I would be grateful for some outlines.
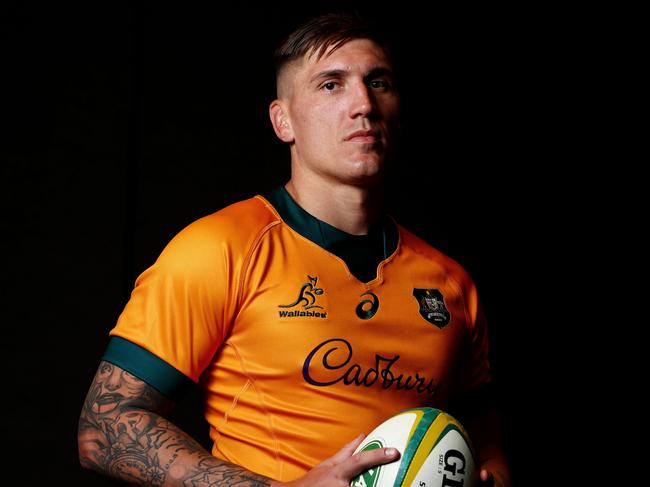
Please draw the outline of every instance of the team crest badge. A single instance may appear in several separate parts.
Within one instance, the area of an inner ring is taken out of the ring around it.
[[[427,321],[441,329],[448,325],[451,319],[451,315],[445,305],[442,293],[437,289],[429,289],[413,288],[413,295],[420,306],[419,313]]]

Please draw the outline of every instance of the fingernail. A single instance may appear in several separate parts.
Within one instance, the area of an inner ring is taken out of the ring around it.
[[[386,448],[385,451],[385,455],[388,456],[393,456],[397,454],[397,450],[394,448]]]

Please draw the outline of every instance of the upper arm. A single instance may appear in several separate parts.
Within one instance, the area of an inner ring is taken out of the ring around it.
[[[128,413],[135,410],[146,411],[147,413],[139,416],[139,421],[145,421],[153,416],[164,416],[172,409],[173,403],[150,385],[118,366],[106,361],[101,361],[86,397],[79,420],[78,439],[79,452],[82,463],[91,467],[101,463],[102,458],[105,457],[116,437],[133,430],[133,426],[124,427],[133,417]],[[145,430],[146,424],[138,429]]]
[[[153,387],[121,367],[102,359],[93,380],[84,403],[84,411],[98,417],[115,413],[130,407],[135,407],[145,409],[163,414],[170,410],[172,403]]]

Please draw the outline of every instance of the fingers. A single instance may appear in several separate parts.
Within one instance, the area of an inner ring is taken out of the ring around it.
[[[395,448],[379,448],[354,454],[355,449],[361,444],[366,435],[362,434],[346,445],[337,453],[312,469],[303,477],[290,484],[295,487],[302,486],[314,487],[319,486],[348,485],[352,479],[364,471],[376,466],[391,462],[398,459],[400,454]]]
[[[480,471],[480,475],[481,485],[488,487],[489,486],[493,486],[494,482],[493,477],[491,473],[485,469],[481,469]]]
[[[364,433],[360,435],[346,445],[334,455],[322,463],[337,464],[342,462],[352,455],[355,450],[362,442],[365,437]]]
[[[342,477],[348,479],[348,481],[369,468],[392,462],[398,459],[400,455],[398,450],[394,448],[379,448],[372,450],[358,453],[350,457],[346,460],[339,464],[340,473]]]

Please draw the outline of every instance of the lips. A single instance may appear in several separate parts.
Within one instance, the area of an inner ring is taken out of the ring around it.
[[[112,404],[113,403],[119,402],[124,399],[124,396],[120,394],[107,394],[102,396],[96,400],[96,403],[100,405]]]
[[[377,142],[380,138],[380,134],[377,130],[373,130],[361,129],[353,132],[344,138],[345,141],[357,142],[366,143],[373,143]]]

